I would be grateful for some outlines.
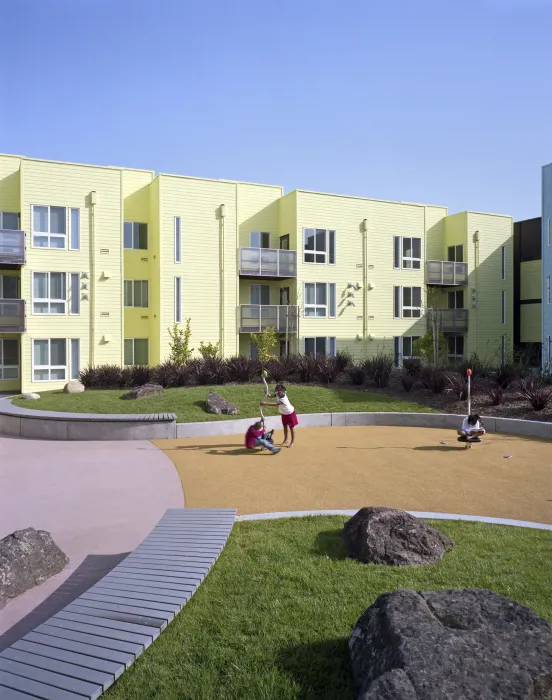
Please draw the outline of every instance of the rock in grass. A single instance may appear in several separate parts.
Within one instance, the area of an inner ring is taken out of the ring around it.
[[[40,395],[36,393],[30,392],[21,395],[21,398],[25,400],[35,400],[40,399]]]
[[[70,380],[64,387],[64,393],[73,394],[77,393],[81,393],[85,391],[85,387],[80,381],[76,380]]]
[[[127,393],[121,396],[121,399],[130,400],[139,400],[162,394],[164,390],[162,386],[158,384],[147,383],[141,386],[133,388]]]
[[[69,561],[67,557],[55,543],[48,532],[31,528],[16,531],[0,540],[0,608],[4,606],[7,601],[20,595],[58,573],[64,568]]]
[[[417,593],[410,590],[400,590],[380,596],[358,621],[349,639],[349,648],[353,673],[358,692],[358,700],[546,700],[552,696],[552,625],[527,607],[486,589],[465,589]]]
[[[351,556],[365,563],[383,564],[396,566],[423,565],[438,562],[454,543],[439,531],[417,518],[404,511],[381,507],[367,507],[360,510],[344,525],[344,538]]]
[[[233,415],[239,413],[239,408],[225,399],[215,392],[208,392],[206,400],[206,408],[207,412],[217,414],[224,414]]]

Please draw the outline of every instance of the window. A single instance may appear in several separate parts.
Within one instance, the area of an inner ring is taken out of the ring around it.
[[[506,280],[506,246],[502,246],[501,249],[501,256],[502,276],[502,280]]]
[[[32,225],[32,235],[33,247],[44,248],[65,249],[67,246],[66,242],[67,236],[67,211],[65,207],[49,206],[33,206]]]
[[[67,377],[67,343],[66,339],[41,339],[39,340],[33,340],[33,381],[64,381]]]
[[[305,295],[304,316],[309,317],[336,318],[336,283],[305,283]]]
[[[547,278],[547,303],[550,304],[551,302],[551,278],[549,275]]]
[[[0,299],[19,299],[19,278],[14,275],[0,275]]]
[[[182,323],[182,301],[181,297],[182,295],[182,281],[181,277],[175,277],[175,286],[174,290],[175,298],[175,323]]]
[[[421,318],[421,287],[394,287],[394,318]]]
[[[464,290],[459,290],[455,291],[448,292],[448,309],[464,309]]]
[[[328,264],[335,264],[336,260],[336,231],[332,230],[304,228],[304,262],[309,263]]]
[[[250,247],[257,248],[270,248],[270,233],[266,232],[250,232]]]
[[[124,339],[124,364],[128,366],[131,365],[147,365],[149,361],[149,339]]]
[[[76,315],[80,314],[80,273],[70,273],[70,315]]]
[[[257,345],[252,342],[250,344],[250,358],[256,360],[258,359],[258,349]]]
[[[404,237],[394,236],[394,267],[404,269],[421,269],[421,238]]]
[[[124,222],[124,248],[128,249],[147,250],[148,246],[148,227],[147,223],[128,222]]]
[[[5,212],[0,212],[0,230],[19,230],[19,214],[15,213]]]
[[[250,303],[253,305],[270,305],[270,286],[266,285],[250,285]]]
[[[336,355],[336,337],[306,337],[304,340],[304,350],[305,354],[327,355],[332,356]]]
[[[73,380],[78,380],[80,377],[80,339],[70,339],[70,378]]]
[[[181,217],[174,217],[174,221],[175,257],[175,263],[182,263],[182,251],[181,228]]]
[[[503,325],[504,324],[506,323],[506,292],[502,290],[502,305],[501,303],[502,309],[501,315],[502,319],[501,321]]]
[[[402,337],[397,335],[394,339],[394,348],[395,366],[397,367],[402,366],[402,360],[407,359],[418,359],[418,357],[415,353],[414,348],[414,344],[421,336],[408,336]]]
[[[124,295],[125,307],[143,308],[147,308],[149,304],[148,299],[148,280],[124,280]]]
[[[448,358],[451,362],[455,363],[462,360],[464,356],[464,336],[447,336],[447,342]]]
[[[70,225],[70,236],[69,238],[70,244],[69,246],[71,250],[80,250],[80,209],[71,208],[70,211],[69,221]]]
[[[33,314],[40,314],[61,315],[66,313],[66,274],[58,272],[33,272]]]
[[[550,246],[551,242],[551,232],[550,217],[548,217],[547,222],[547,238],[548,246]]]
[[[16,339],[0,339],[0,380],[19,379],[19,341]]]
[[[501,364],[504,365],[506,364],[506,336],[502,334],[501,341]]]
[[[447,262],[464,262],[463,255],[463,245],[458,245],[454,246],[449,246],[447,250]]]

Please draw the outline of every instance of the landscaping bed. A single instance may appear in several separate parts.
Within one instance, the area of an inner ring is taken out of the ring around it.
[[[552,602],[548,587],[552,576],[552,532],[538,530],[453,521],[429,521],[456,543],[439,564],[420,567],[392,567],[360,564],[348,558],[341,538],[344,516],[319,516],[307,518],[237,523],[221,557],[196,594],[167,629],[106,694],[106,698],[126,700],[210,700],[217,697],[226,700],[291,700],[323,698],[355,699],[346,641],[359,617],[382,593],[398,589],[429,590],[457,588],[488,588],[532,608],[538,614],[552,622]]]

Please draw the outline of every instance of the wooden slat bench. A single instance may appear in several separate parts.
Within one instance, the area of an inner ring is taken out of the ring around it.
[[[159,635],[184,606],[208,573],[228,540],[237,512],[232,509],[169,509],[153,530],[134,551],[97,583],[66,607],[11,646],[0,653],[0,700],[78,700],[98,698],[135,660]]]

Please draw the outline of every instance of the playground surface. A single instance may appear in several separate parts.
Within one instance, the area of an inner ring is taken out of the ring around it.
[[[292,450],[284,448],[278,455],[244,449],[241,435],[212,438],[167,440],[154,442],[175,464],[182,481],[186,507],[237,507],[240,514],[331,509],[353,509],[364,506],[386,506],[415,511],[452,513],[522,520],[552,524],[552,469],[550,441],[499,434],[488,434],[470,449],[457,442],[455,434],[449,430],[425,428],[369,427],[304,428],[297,431],[297,442]],[[282,435],[280,430],[275,433],[276,444]]]

